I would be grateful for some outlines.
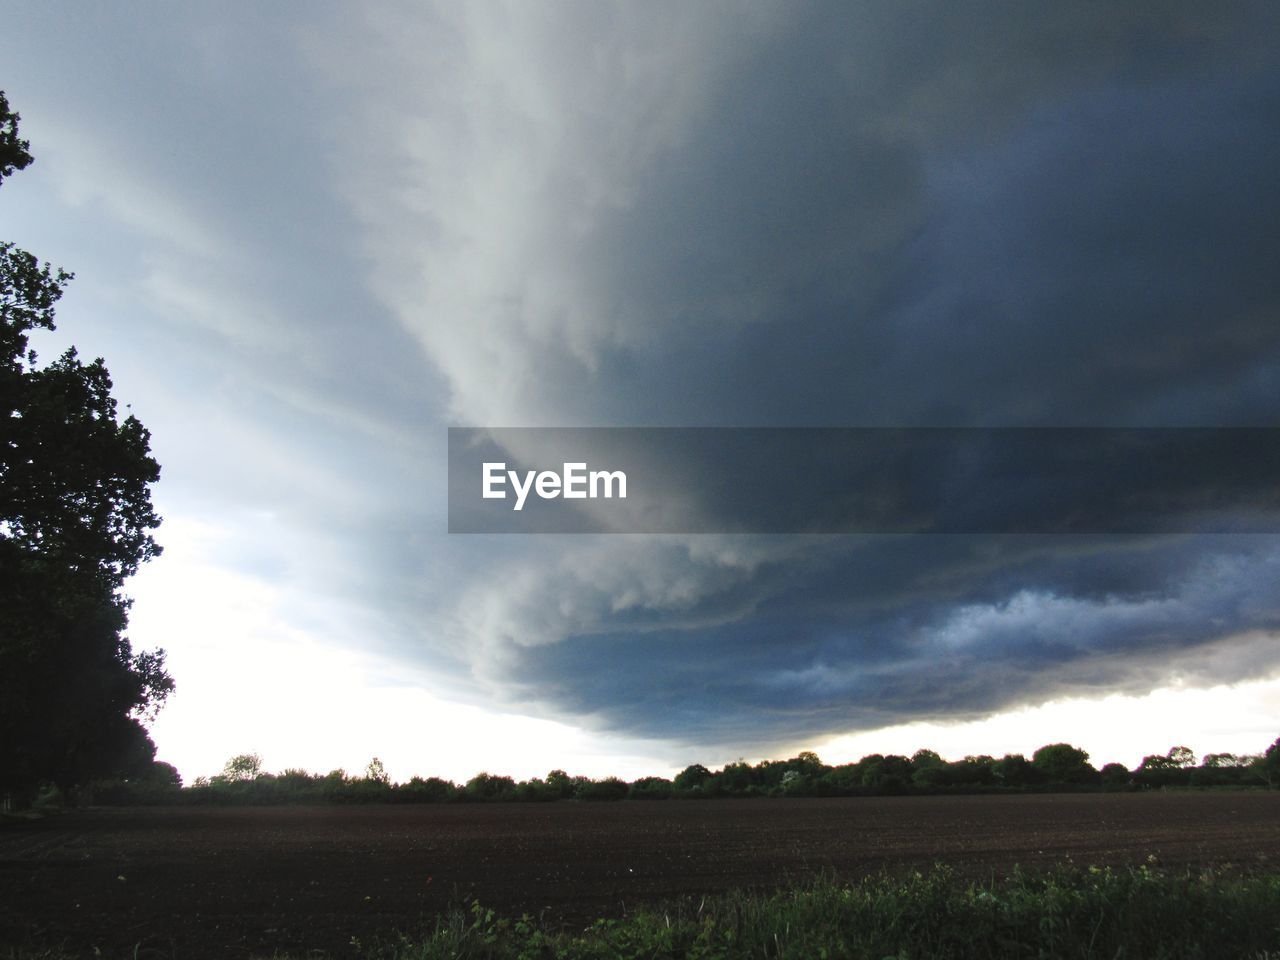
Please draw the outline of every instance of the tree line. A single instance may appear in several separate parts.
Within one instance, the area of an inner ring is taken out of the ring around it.
[[[1021,754],[971,756],[949,762],[930,749],[917,750],[912,756],[873,754],[851,763],[830,766],[809,750],[787,760],[765,760],[753,765],[739,759],[715,771],[698,763],[687,766],[671,779],[652,775],[629,782],[616,777],[593,779],[552,769],[545,777],[523,780],[482,771],[462,784],[439,777],[414,777],[403,783],[394,783],[377,757],[358,775],[339,769],[321,775],[293,768],[275,774],[264,771],[259,756],[244,753],[229,760],[221,773],[184,787],[174,767],[157,762],[140,778],[98,782],[87,795],[96,803],[272,804],[277,803],[406,803],[600,801],[776,797],[835,797],[1079,791],[1135,791],[1165,788],[1280,788],[1280,737],[1263,752],[1255,755],[1208,753],[1198,762],[1189,748],[1176,745],[1163,754],[1147,755],[1134,770],[1116,762],[1094,768],[1086,751],[1066,743],[1045,745],[1028,758]]]

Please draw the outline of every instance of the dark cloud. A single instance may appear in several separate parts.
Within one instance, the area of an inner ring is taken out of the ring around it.
[[[1142,692],[1177,675],[1200,682],[1231,682],[1280,667],[1280,655],[1267,635],[1280,628],[1280,607],[1270,589],[1280,571],[1280,548],[1273,537],[1125,538],[1019,538],[905,537],[867,538],[820,562],[759,570],[753,586],[770,597],[733,622],[642,631],[622,629],[519,649],[501,676],[520,696],[547,700],[575,713],[602,716],[617,729],[732,748],[757,743],[788,743],[842,731],[912,721],[979,717],[1001,709],[1072,694]]]
[[[584,270],[605,278],[611,308],[658,332],[645,347],[622,351],[595,392],[613,419],[645,423],[1160,425],[1276,423],[1276,233],[1269,227],[1280,208],[1280,190],[1267,172],[1280,161],[1280,140],[1270,119],[1280,107],[1280,77],[1228,57],[1238,38],[1182,37],[1200,56],[1179,57],[1176,25],[1159,17],[1120,28],[1081,15],[1052,36],[1022,37],[1016,24],[972,23],[950,35],[937,22],[894,23],[917,89],[884,89],[882,102],[859,89],[843,56],[864,24],[847,19],[828,33],[787,31],[742,70],[748,75],[671,155],[648,169],[636,201],[605,225],[597,252],[584,251]],[[894,109],[921,111],[919,99],[948,101],[923,112],[942,129],[890,123]],[[984,28],[1007,41],[999,50],[970,49],[971,64],[955,59],[973,32]],[[1036,50],[1060,42],[1070,52],[1035,65],[1020,39]],[[1033,74],[1026,89],[1004,84],[998,68]],[[906,51],[943,49],[936,63]],[[1083,36],[1099,41],[1094,50],[1079,50]]]
[[[427,134],[414,142],[426,191],[452,170],[457,194],[432,193],[430,239],[405,264],[423,282],[387,297],[451,384],[455,416],[471,425],[1276,426],[1280,411],[1278,247],[1280,74],[1268,52],[1280,35],[1276,12],[1262,3],[1212,10],[1191,4],[1054,8],[839,5],[759,15],[742,24],[686,14],[678,42],[655,46],[644,27],[553,15],[523,29],[518,62],[464,61],[433,77],[495,116],[504,141],[481,125],[461,127],[405,97],[400,103]],[[502,698],[630,731],[741,746],[916,719],[970,717],[1071,692],[1145,691],[1185,669],[1203,678],[1238,679],[1277,668],[1250,639],[1278,626],[1268,591],[1277,547],[1271,538],[643,539],[616,536],[455,547],[470,558],[451,620],[476,678]],[[1138,483],[1119,469],[1090,480],[1094,507],[1122,518]],[[488,233],[492,205],[506,204],[518,229]],[[453,158],[432,150],[431,132],[455,131]],[[997,507],[1020,494],[1003,483],[978,494]],[[449,308],[468,311],[465,335],[438,319]],[[523,158],[521,171],[492,163],[495,149]],[[449,243],[466,244],[484,264],[449,257]]]
[[[266,12],[253,22],[212,13],[173,19],[141,13],[125,27],[48,4],[24,13],[5,43],[23,78],[7,91],[61,190],[126,225],[145,256],[87,247],[140,310],[108,320],[134,366],[157,383],[146,420],[160,436],[182,436],[189,420],[207,428],[163,457],[174,502],[232,504],[281,516],[289,534],[244,561],[264,577],[347,598],[375,613],[383,629],[358,641],[453,679],[460,696],[578,718],[624,731],[742,747],[917,719],[971,717],[1072,692],[1146,691],[1180,673],[1208,683],[1275,672],[1277,540],[1271,537],[444,537],[444,426],[1277,426],[1280,419],[1280,132],[1280,13],[1275,4],[881,4],[463,7],[387,1],[349,10]],[[1125,493],[1109,475],[1096,497],[1113,511]]]

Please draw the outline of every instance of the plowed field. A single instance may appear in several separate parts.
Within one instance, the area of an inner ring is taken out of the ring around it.
[[[475,899],[502,912],[540,914],[566,925],[624,911],[640,902],[742,887],[767,887],[823,869],[845,876],[945,862],[968,874],[1003,873],[1014,865],[1158,863],[1165,866],[1225,864],[1280,868],[1280,791],[857,799],[331,807],[107,809],[79,811],[37,822],[0,824],[0,944],[54,944],[85,955],[201,958],[350,953],[350,939],[417,929],[439,910]]]

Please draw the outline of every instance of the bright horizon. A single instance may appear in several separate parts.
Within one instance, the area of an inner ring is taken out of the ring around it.
[[[191,637],[191,655],[179,648],[171,667],[189,680],[161,713],[152,731],[162,760],[175,764],[186,782],[220,773],[226,761],[239,753],[257,753],[269,773],[295,767],[322,774],[338,768],[357,776],[376,755],[395,781],[436,775],[461,783],[482,771],[528,780],[558,768],[589,777],[672,776],[692,762],[715,769],[735,760],[785,759],[811,749],[830,765],[852,762],[872,753],[910,755],[920,748],[933,749],[949,761],[972,755],[1032,754],[1039,746],[1066,741],[1087,751],[1095,767],[1117,761],[1134,770],[1145,755],[1186,744],[1200,757],[1209,752],[1260,753],[1275,739],[1270,732],[1280,728],[1280,678],[1209,687],[1164,687],[1144,695],[1062,699],[950,724],[917,722],[802,742],[763,755],[728,753],[612,736],[548,719],[505,713],[453,702],[439,692],[387,676],[388,665],[358,652],[322,646],[272,619],[272,597],[251,582],[230,580],[221,591],[238,599],[231,609],[201,620],[200,637]],[[196,598],[182,595],[183,585],[229,575],[211,566],[166,576],[168,568],[193,561],[198,550],[182,544],[143,570],[134,581],[133,630],[166,637],[183,626]],[[253,695],[270,709],[242,716],[225,710],[227,692],[243,685],[241,665],[254,657],[264,672]],[[448,742],[438,731],[468,729],[467,739]],[[220,718],[213,730],[207,725],[210,715]],[[278,681],[292,667],[286,686]]]

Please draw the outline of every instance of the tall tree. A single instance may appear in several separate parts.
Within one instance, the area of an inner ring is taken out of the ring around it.
[[[86,365],[72,349],[43,367],[28,342],[33,330],[54,330],[54,309],[70,276],[9,243],[0,243],[0,780],[0,791],[27,797],[39,783],[48,782],[67,788],[96,777],[138,773],[151,763],[155,751],[140,720],[155,713],[173,687],[161,651],[134,654],[125,633],[130,602],[121,592],[125,580],[161,550],[150,533],[161,522],[150,501],[150,485],[159,478],[159,466],[150,455],[148,430],[132,416],[119,420],[110,377],[101,358]],[[18,119],[0,92],[0,180],[32,162],[26,142],[18,138]]]

